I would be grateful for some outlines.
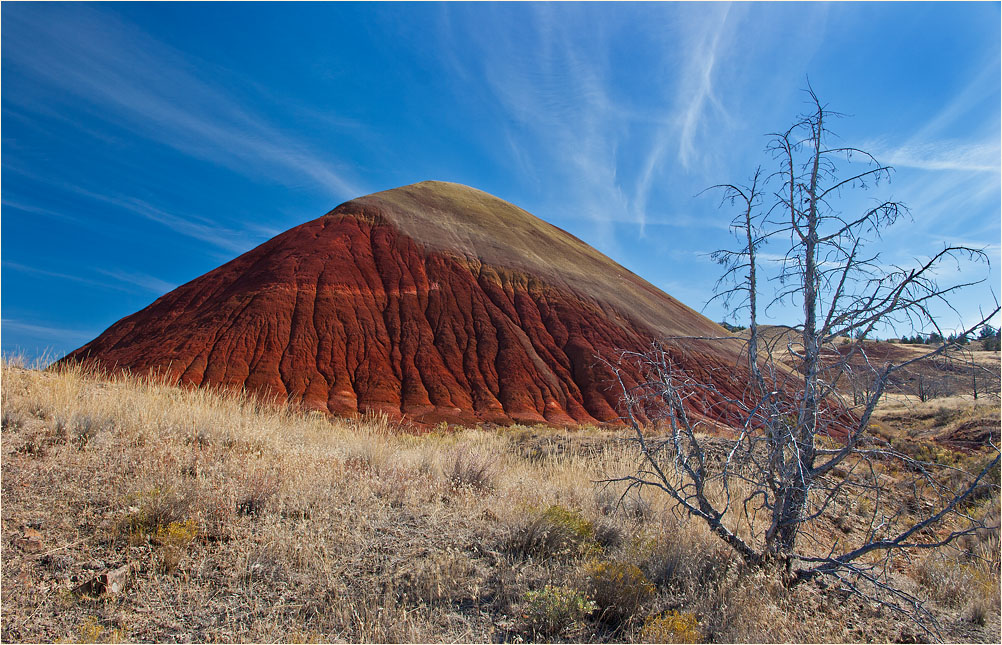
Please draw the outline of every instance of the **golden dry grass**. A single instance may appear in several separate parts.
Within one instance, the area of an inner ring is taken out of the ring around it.
[[[605,477],[634,471],[636,456],[614,431],[595,429],[564,431],[543,428],[459,429],[413,436],[383,419],[339,420],[264,404],[246,396],[167,387],[148,380],[102,377],[72,369],[42,372],[5,363],[2,372],[2,641],[310,641],[393,642],[561,640],[598,641],[828,641],[893,640],[914,632],[897,620],[810,584],[787,590],[766,575],[743,571],[731,553],[700,525],[674,519],[656,498],[619,500],[619,491],[595,483]],[[973,614],[957,620],[958,640],[997,640],[998,616],[951,598],[946,606]],[[131,566],[125,592],[93,598],[72,591],[101,572]],[[971,573],[972,580],[999,580],[984,573]]]

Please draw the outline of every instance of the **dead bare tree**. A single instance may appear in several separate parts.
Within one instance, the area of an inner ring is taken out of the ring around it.
[[[938,397],[943,396],[944,388],[942,382],[938,379],[922,374],[916,376],[917,382],[916,387],[916,391],[920,401],[925,402]]]
[[[972,473],[902,450],[873,429],[872,414],[894,375],[914,364],[943,354],[951,345],[932,346],[920,357],[895,362],[868,342],[875,330],[905,326],[911,330],[937,326],[931,309],[979,280],[940,285],[936,277],[945,262],[989,262],[983,250],[949,245],[912,268],[885,264],[869,247],[885,229],[908,214],[902,203],[882,200],[852,216],[840,208],[847,193],[876,185],[892,171],[861,149],[834,145],[828,121],[836,117],[809,89],[810,109],[787,130],[772,135],[767,150],[776,166],[775,172],[755,171],[748,185],[722,184],[723,203],[740,211],[731,224],[740,247],[713,254],[725,271],[716,291],[731,311],[747,313],[748,336],[721,337],[721,342],[743,339],[748,388],[740,398],[727,397],[710,382],[696,382],[676,367],[687,340],[670,337],[646,353],[624,353],[614,371],[629,363],[647,376],[634,387],[621,378],[625,413],[641,455],[637,473],[609,480],[661,491],[691,516],[702,521],[752,566],[776,564],[789,583],[824,579],[913,617],[934,637],[935,623],[921,600],[893,581],[891,562],[898,555],[909,557],[987,528],[970,499],[991,480],[997,490],[999,453],[995,446]],[[741,411],[742,423],[723,439],[687,401],[694,396],[705,401],[708,393]],[[786,332],[765,334],[759,322],[763,286],[776,285],[766,304],[794,303],[802,309],[800,323]],[[774,279],[762,279],[760,248],[767,243],[782,244],[783,252]],[[852,508],[858,525],[851,533],[826,538],[832,517]],[[962,332],[972,335],[1000,311],[996,309]],[[852,387],[854,400],[842,396]]]
[[[976,403],[981,395],[997,401],[1002,395],[1000,388],[1002,384],[1002,378],[997,370],[987,368],[979,364],[972,349],[962,348],[959,352],[961,363],[968,374],[970,385],[970,391]]]

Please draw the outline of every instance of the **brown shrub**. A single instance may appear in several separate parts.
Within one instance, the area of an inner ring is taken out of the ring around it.
[[[466,451],[458,451],[454,457],[447,477],[454,488],[481,491],[493,489],[494,465],[489,457]]]

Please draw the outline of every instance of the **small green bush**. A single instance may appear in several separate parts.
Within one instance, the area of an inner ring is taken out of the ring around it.
[[[160,564],[163,571],[169,573],[177,569],[189,546],[199,534],[198,523],[191,519],[180,522],[171,522],[166,526],[159,526],[156,531],[155,540],[162,548]]]
[[[585,568],[588,579],[588,592],[595,601],[601,612],[600,617],[603,622],[617,624],[625,621],[637,613],[640,608],[654,597],[656,590],[638,566],[622,562],[602,560],[595,560],[588,563]]]
[[[570,558],[602,554],[602,548],[596,539],[596,530],[594,524],[583,517],[579,512],[554,504],[538,515],[527,524],[517,528],[508,540],[507,548],[519,555],[552,558]]]
[[[526,592],[522,616],[527,622],[528,629],[540,636],[549,637],[565,634],[577,627],[597,608],[596,603],[581,592],[566,587],[546,585],[542,590]]]
[[[583,542],[595,539],[595,529],[593,524],[582,516],[579,512],[557,505],[552,505],[543,514],[543,518],[552,526],[569,534],[578,541]]]
[[[144,543],[156,538],[161,528],[168,527],[173,523],[185,523],[192,514],[193,503],[189,492],[174,487],[166,488],[157,487],[132,493],[126,496],[124,501],[128,508],[127,514],[118,522],[117,533],[125,536],[134,544]]]
[[[660,615],[648,617],[641,631],[641,641],[648,643],[695,643],[700,642],[701,636],[698,621],[692,613],[684,612],[670,611]]]

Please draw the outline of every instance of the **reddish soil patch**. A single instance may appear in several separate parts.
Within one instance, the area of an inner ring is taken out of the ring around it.
[[[669,335],[724,336],[724,330],[572,236],[497,198],[457,184],[425,182],[347,202],[321,218],[291,229],[230,262],[170,292],[145,309],[119,321],[94,340],[62,360],[93,362],[112,370],[162,374],[172,383],[245,389],[338,414],[378,411],[422,423],[535,422],[570,424],[617,421],[620,395],[609,370],[598,357],[613,358],[619,349],[643,350],[656,338]],[[732,396],[741,391],[741,380],[732,372],[738,361],[738,344],[691,340],[679,360],[691,375],[713,379],[722,392]],[[733,410],[709,396],[692,402],[694,410],[727,423]],[[641,375],[628,370],[626,379],[632,383]]]
[[[1000,423],[998,419],[988,417],[972,419],[961,424],[954,428],[936,436],[935,440],[940,443],[956,449],[977,450],[992,445],[998,445],[1000,438]]]

